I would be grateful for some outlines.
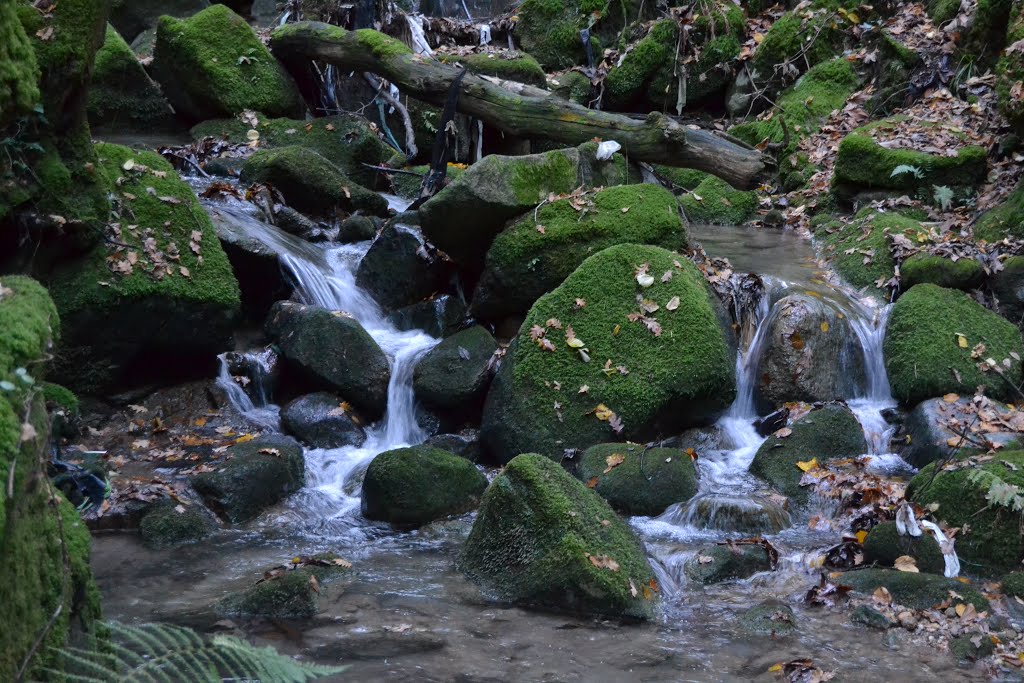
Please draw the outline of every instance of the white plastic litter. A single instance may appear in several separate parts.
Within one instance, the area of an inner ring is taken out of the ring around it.
[[[621,149],[621,145],[615,141],[604,141],[599,144],[597,149],[596,158],[602,161],[611,159],[614,153]]]
[[[491,27],[486,24],[482,24],[478,26],[480,35],[479,44],[482,45],[486,45],[490,43],[492,39],[491,32]]]
[[[433,51],[426,38],[423,27],[423,17],[419,15],[406,15],[407,24],[410,30],[414,52],[417,54],[433,55]]]
[[[914,537],[919,537],[922,533],[912,509],[908,503],[904,502],[899,507],[896,514],[896,524],[899,535],[910,535]]]
[[[920,525],[930,532],[938,543],[943,553],[945,564],[944,575],[948,578],[953,578],[959,575],[960,568],[960,563],[954,548],[954,539],[947,538],[940,528],[933,522],[926,520],[921,520]]]

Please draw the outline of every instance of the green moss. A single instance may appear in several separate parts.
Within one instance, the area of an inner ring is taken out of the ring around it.
[[[362,513],[369,519],[385,521],[401,525],[419,526],[450,515],[466,512],[474,507],[487,487],[487,478],[469,461],[446,451],[426,446],[418,446],[387,451],[376,456],[370,464],[364,477],[362,493]]]
[[[543,87],[546,85],[546,75],[538,62],[531,56],[524,53],[504,51],[500,53],[474,53],[466,55],[438,54],[438,59],[443,63],[460,63],[471,72]]]
[[[283,67],[276,61],[247,22],[224,5],[216,4],[183,21],[164,15],[159,21],[153,66],[156,74],[179,114],[195,120],[232,116],[246,110],[255,110],[271,116],[299,115],[303,107],[297,87]]]
[[[487,329],[478,324],[446,338],[422,357],[415,367],[413,385],[416,397],[432,409],[474,413],[478,414],[492,374],[490,369],[494,361],[493,355],[499,348],[497,342]]]
[[[758,46],[751,64],[758,75],[758,80],[767,81],[772,77],[775,67],[796,58],[803,50],[805,37],[821,30],[814,43],[800,58],[800,62],[812,66],[827,59],[835,54],[839,33],[835,26],[822,26],[826,19],[820,15],[807,21],[793,12],[789,12],[773,23]]]
[[[401,41],[371,29],[358,29],[356,33],[358,44],[368,50],[377,58],[383,60],[393,57],[413,54],[412,50]]]
[[[995,242],[1007,237],[1024,237],[1024,184],[1020,184],[1002,203],[986,212],[978,219],[974,227],[974,238],[990,242]]]
[[[47,404],[51,404],[74,415],[79,413],[79,401],[76,395],[68,389],[58,384],[47,382],[42,385],[44,398]]]
[[[870,594],[880,587],[887,588],[895,604],[914,609],[931,609],[949,600],[951,590],[961,596],[964,603],[972,604],[979,612],[988,609],[989,603],[982,594],[970,586],[955,580],[932,574],[907,572],[885,569],[867,569],[842,573],[837,583],[851,586],[860,593]]]
[[[970,290],[978,288],[984,280],[985,275],[981,264],[973,258],[961,258],[956,261],[935,255],[925,254],[916,254],[903,262],[900,267],[902,288],[908,289],[919,283],[928,283],[943,287],[964,290]]]
[[[1006,596],[1024,598],[1024,571],[1016,571],[1005,575],[1001,580],[1001,585],[1002,591]]]
[[[406,199],[414,199],[418,197],[422,186],[422,176],[429,172],[429,165],[420,165],[401,169],[421,174],[420,177],[404,174],[396,174],[391,177],[394,185],[395,194]],[[458,179],[467,169],[459,165],[449,163],[447,170],[448,183]]]
[[[662,448],[649,448],[636,444],[601,444],[587,449],[579,465],[578,477],[616,509],[624,514],[654,516],[660,514],[672,504],[685,502],[697,494],[696,470],[690,457],[681,450]],[[622,456],[622,462],[609,470],[610,464],[618,459],[613,456]]]
[[[788,437],[770,436],[759,448],[750,466],[750,472],[770,483],[780,492],[797,501],[806,501],[809,490],[799,484],[803,474],[796,463],[816,458],[820,464],[837,458],[855,457],[868,451],[862,427],[855,416],[846,407],[838,405],[827,405],[823,408],[812,411],[791,425],[792,432]]]
[[[776,600],[769,600],[751,608],[739,616],[738,623],[740,628],[748,633],[761,636],[770,636],[773,640],[791,635],[797,630],[797,620],[792,608],[784,603]]]
[[[828,222],[817,227],[816,236],[824,246],[824,254],[844,280],[855,288],[884,288],[885,283],[893,276],[895,265],[890,252],[890,235],[898,234],[913,236],[924,229],[917,221],[897,213],[881,213],[869,210],[860,214],[850,223]]]
[[[921,284],[912,288],[896,302],[890,315],[883,347],[893,396],[905,404],[910,405],[951,392],[973,392],[978,385],[986,385],[989,398],[1010,399],[1015,396],[1014,389],[994,372],[982,373],[977,367],[979,360],[971,357],[972,350],[979,342],[986,346],[981,360],[992,357],[998,363],[1014,354],[1024,355],[1020,331],[1011,323],[984,308],[964,293],[927,284]],[[1022,377],[1020,361],[1011,360],[1011,367],[1005,370],[1006,379],[1018,386]]]
[[[34,51],[19,20],[15,0],[0,0],[0,129],[17,116],[30,112],[39,100],[40,94],[37,86],[38,70]]]
[[[693,223],[735,225],[741,224],[750,218],[759,206],[756,192],[737,190],[723,180],[714,176],[708,176],[689,194],[683,196],[679,199],[688,220]]]
[[[241,593],[228,596],[218,602],[215,608],[220,615],[238,617],[258,617],[284,619],[308,619],[316,616],[319,611],[319,598],[328,596],[331,584],[351,575],[353,571],[346,566],[333,563],[334,557],[330,555],[316,557],[329,565],[310,564],[295,568],[276,568],[258,582]]]
[[[531,454],[514,458],[485,491],[476,521],[464,546],[458,565],[470,578],[506,601],[551,610],[565,610],[645,620],[653,615],[657,597],[647,587],[654,577],[641,545],[627,524],[597,495],[564,471],[558,464],[541,455]],[[599,565],[607,561],[616,562],[616,570]]]
[[[650,30],[646,37],[637,43],[620,64],[610,71],[604,81],[606,98],[611,109],[628,108],[644,90],[652,76],[668,62],[674,62],[678,30],[675,21],[664,20],[656,23]]]
[[[204,508],[194,504],[187,507],[169,501],[155,507],[144,515],[140,523],[140,533],[144,543],[147,547],[156,549],[183,545],[197,542],[211,535],[216,529],[216,522]],[[177,507],[183,507],[183,511],[178,512]]]
[[[512,164],[509,170],[511,174],[508,183],[517,200],[527,204],[536,204],[547,197],[547,188],[556,187],[574,187],[577,177],[577,167],[568,156],[557,152],[545,154],[540,164]]]
[[[680,251],[687,246],[688,238],[680,217],[676,200],[670,192],[656,185],[620,185],[598,191],[587,198],[592,203],[583,214],[572,205],[576,200],[568,199],[547,203],[535,213],[529,213],[497,236],[488,251],[485,268],[474,298],[472,311],[489,319],[498,319],[506,315],[526,312],[539,297],[557,287],[589,256],[615,244],[652,244]]]
[[[765,548],[754,545],[730,547],[718,545],[702,549],[684,565],[684,572],[689,580],[702,584],[713,584],[732,579],[745,579],[761,571],[768,571],[771,567]]]
[[[113,28],[108,25],[104,44],[96,55],[88,103],[88,118],[93,127],[110,127],[120,131],[128,129],[150,132],[156,129],[174,127],[172,112],[160,89],[149,77],[129,46]]]
[[[938,574],[944,573],[945,565],[942,551],[936,540],[929,533],[916,537],[899,534],[895,522],[883,522],[872,529],[864,542],[864,557],[867,564],[876,563],[885,567],[892,567],[897,559],[903,556],[909,556],[915,559],[918,569],[923,572]]]
[[[578,32],[593,23],[591,14],[595,12],[597,17],[605,15],[611,3],[606,0],[573,0],[566,2],[559,0],[525,0],[518,8],[518,21],[515,28],[517,38],[527,52],[534,56],[545,69],[554,70],[572,66],[584,62],[585,54]],[[594,51],[595,59],[601,54],[599,41],[591,39],[596,43]],[[623,25],[620,20],[618,29]]]
[[[550,84],[554,93],[563,98],[584,106],[588,105],[591,99],[592,84],[590,78],[578,71],[569,71],[556,75],[553,80],[558,82]]]
[[[655,165],[654,168],[657,174],[665,179],[674,186],[672,189],[694,190],[706,179],[710,176],[708,173],[694,169]]]
[[[990,505],[987,496],[990,486],[990,479],[983,478],[976,482],[971,481],[972,473],[978,469],[991,474],[1019,490],[1024,484],[1024,451],[1000,451],[993,460],[976,467],[941,472],[933,478],[935,464],[928,464],[908,485],[906,498],[922,505],[939,504],[934,516],[948,527],[961,527],[956,539],[956,550],[967,571],[988,576],[1018,568],[1024,556],[1024,536],[1020,534],[1021,513],[998,505]]]
[[[733,400],[735,383],[733,355],[718,320],[710,291],[698,270],[682,257],[657,247],[618,244],[590,257],[554,291],[539,299],[530,311],[493,384],[484,413],[483,436],[486,444],[503,462],[526,449],[559,458],[564,448],[583,448],[616,437],[608,423],[595,417],[595,408],[602,403],[617,414],[624,426],[620,437],[646,441],[664,429],[674,433],[711,419]],[[638,319],[633,323],[628,316],[639,311],[638,297],[661,307],[649,316],[661,326],[657,337]],[[592,362],[586,362],[577,349],[566,345],[565,331],[570,327],[583,343]],[[531,339],[531,327],[549,328],[545,336],[554,346],[554,352],[545,350]],[[645,290],[636,283],[636,269],[646,264],[655,282]],[[666,308],[675,296],[680,300],[676,311]],[[548,320],[557,320],[563,329],[546,325]],[[615,368],[622,365],[628,375]]]

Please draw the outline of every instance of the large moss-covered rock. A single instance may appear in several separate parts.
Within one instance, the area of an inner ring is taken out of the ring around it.
[[[129,383],[173,375],[177,381],[205,368],[204,362],[230,346],[232,324],[239,308],[239,286],[207,215],[188,186],[159,154],[99,143],[97,169],[119,206],[123,219],[115,229],[116,244],[101,244],[56,272],[49,287],[64,323],[64,338],[56,359],[62,381],[75,391],[98,392]]]
[[[260,149],[293,146],[305,147],[316,152],[362,186],[373,187],[376,180],[376,172],[366,168],[363,164],[380,165],[389,160],[395,151],[381,140],[365,118],[347,114],[341,114],[307,121],[285,118],[273,118],[257,115],[258,124],[254,127],[238,118],[205,121],[192,128],[193,138],[200,139],[210,136],[227,140],[235,144],[249,144],[249,130],[257,130]]]
[[[284,406],[280,413],[282,429],[312,448],[337,448],[362,445],[366,438],[363,421],[351,407],[332,394],[325,392],[319,392],[298,397]]]
[[[73,627],[93,633],[100,617],[100,598],[89,567],[90,535],[74,507],[48,485],[45,464],[49,458],[48,421],[41,384],[44,361],[51,352],[51,344],[60,335],[60,322],[55,307],[41,284],[22,276],[0,276],[0,399],[0,476],[5,483],[0,489],[0,623],[18,626],[0,628],[0,680],[14,680],[27,656],[34,651],[27,670],[27,678],[42,680],[47,676],[40,671],[45,667],[61,668],[57,651],[66,644]],[[27,369],[31,384],[16,370],[20,368]],[[26,430],[25,423],[34,430],[34,437]]]
[[[1024,352],[1020,331],[1012,324],[983,307],[964,293],[927,284],[914,286],[896,302],[890,315],[883,346],[885,361],[894,397],[906,404],[912,404],[951,392],[973,392],[978,385],[986,385],[989,398],[1009,398],[1014,395],[1012,386],[1020,383],[1021,363],[1010,354],[1021,356]],[[983,373],[977,365],[990,357],[1003,368],[1005,379],[992,370]],[[978,344],[984,344],[984,349],[979,358],[972,358],[972,350]],[[1009,367],[1003,367],[1003,359],[1008,359]]]
[[[987,609],[989,605],[988,600],[979,592],[969,585],[956,580],[933,574],[908,572],[888,569],[865,569],[843,573],[836,582],[842,585],[850,585],[855,591],[869,595],[881,587],[885,587],[891,595],[894,603],[912,609],[929,610],[950,600],[950,590],[963,597],[955,600],[954,604],[961,602],[973,605],[979,612]]]
[[[466,304],[458,295],[444,294],[396,310],[388,316],[388,322],[401,331],[421,330],[435,337],[447,337],[460,331],[467,314]]]
[[[538,452],[558,459],[566,448],[585,448],[617,437],[644,442],[663,432],[677,434],[683,429],[712,421],[732,401],[735,392],[734,359],[727,335],[718,321],[712,295],[699,271],[683,257],[657,247],[617,244],[587,259],[562,285],[536,302],[504,359],[487,398],[482,425],[484,444],[503,463],[522,452]],[[637,275],[642,269],[641,279],[650,286],[639,285]],[[576,341],[569,342],[570,327]]]
[[[371,295],[385,310],[392,310],[416,303],[445,288],[452,274],[451,263],[426,242],[418,228],[395,221],[387,224],[376,237],[369,249],[360,261],[356,274],[356,284]]]
[[[118,132],[133,131],[149,133],[156,130],[177,128],[172,111],[159,86],[150,78],[129,46],[113,27],[108,25],[105,42],[96,55],[91,86],[89,90],[88,115],[90,125],[95,129],[104,129]]]
[[[320,555],[297,566],[277,567],[264,572],[264,577],[243,591],[226,596],[215,604],[215,609],[219,614],[231,617],[261,617],[273,619],[310,619],[320,611],[320,598],[326,598],[336,588],[331,585],[352,576],[351,564],[331,555]]]
[[[765,548],[755,545],[742,545],[736,546],[716,545],[698,550],[697,554],[684,564],[684,574],[692,581],[702,584],[713,584],[732,579],[744,579],[762,571],[767,571],[772,567]]]
[[[305,469],[302,447],[290,437],[279,435],[268,435],[232,446],[228,452],[229,459],[218,471],[196,474],[191,477],[191,484],[212,510],[229,522],[236,524],[252,520],[264,510],[301,488],[305,481]]]
[[[606,500],[614,508],[624,514],[654,516],[661,514],[669,505],[686,502],[697,493],[696,471],[692,460],[684,451],[666,448],[649,448],[633,443],[619,444],[598,444],[586,450],[578,466],[577,476]]]
[[[867,563],[876,563],[885,567],[892,567],[898,558],[905,556],[913,557],[919,571],[935,574],[944,574],[945,564],[942,551],[938,543],[931,534],[926,532],[917,537],[899,534],[896,522],[883,522],[872,529],[864,542],[864,558]]]
[[[982,214],[978,219],[974,227],[974,237],[990,242],[996,242],[1006,237],[1024,238],[1024,184],[1020,184],[1003,202]]]
[[[1019,4],[1009,0],[979,0],[969,5],[967,24],[960,28],[957,35],[959,46],[965,58],[985,63],[991,55],[998,53],[1004,44],[1013,43],[1012,39],[1004,43],[1008,35],[1007,27],[1013,11],[1019,12]],[[936,25],[943,25],[954,19],[963,11],[960,3],[955,0],[929,0],[926,4],[928,14]]]
[[[858,456],[867,452],[867,446],[861,425],[851,411],[844,406],[832,404],[812,411],[790,425],[791,433],[787,436],[770,436],[759,448],[751,464],[750,472],[770,483],[783,494],[796,501],[806,501],[809,491],[799,485],[803,472],[796,464],[816,459],[820,464],[832,459]]]
[[[516,41],[548,71],[561,69],[585,62],[586,53],[580,37],[580,30],[589,28],[592,34],[592,50],[595,60],[599,60],[601,43],[596,34],[602,29],[601,19],[605,19],[608,25],[614,24],[614,31],[621,29],[625,22],[622,13],[624,8],[631,18],[636,18],[635,2],[616,3],[605,0],[525,0],[518,8],[518,20],[515,27]]]
[[[787,13],[773,23],[756,50],[751,66],[759,82],[769,82],[774,78],[776,66],[789,62],[796,70],[811,67],[834,56],[841,36],[832,14],[804,10]],[[815,38],[808,47],[806,37],[814,34]]]
[[[868,208],[858,213],[853,220],[844,223],[837,220],[824,220],[817,225],[815,232],[817,238],[824,246],[823,253],[846,282],[858,289],[868,288],[870,292],[881,293],[894,274],[895,266],[890,250],[891,235],[901,235],[912,238],[920,232],[926,234],[927,230],[917,221],[909,217],[895,213],[878,211]]]
[[[281,192],[288,204],[299,211],[324,216],[331,216],[338,210],[349,212],[359,209],[378,215],[386,216],[388,212],[387,201],[379,195],[363,187],[351,179],[324,157],[310,148],[294,145],[258,151],[245,162],[240,175],[240,180],[245,183],[268,183]]]
[[[368,467],[363,481],[361,506],[363,515],[369,519],[384,521],[403,526],[419,526],[444,517],[465,512],[475,507],[487,486],[487,478],[468,460],[448,452],[427,446],[417,446],[387,451],[376,456]]]
[[[737,190],[721,179],[714,176],[708,176],[692,192],[682,196],[680,200],[687,218],[690,222],[708,224],[738,225],[749,219],[758,208],[757,192]]]
[[[592,145],[522,156],[488,155],[475,164],[420,207],[421,224],[426,237],[455,260],[462,267],[478,271],[483,267],[484,257],[493,240],[510,219],[532,210],[549,196],[569,193],[582,185],[587,187],[621,185],[634,179],[625,158],[617,154],[609,161],[596,161],[596,145]]]
[[[680,251],[687,246],[687,235],[681,219],[676,199],[666,190],[654,184],[612,187],[586,194],[581,198],[569,198],[545,204],[536,214],[528,213],[497,236],[487,253],[485,268],[474,294],[471,311],[475,316],[497,321],[508,315],[525,313],[539,297],[555,288],[589,256],[615,244],[651,244]]]
[[[229,117],[247,110],[255,110],[270,116],[297,116],[302,113],[303,104],[296,85],[287,72],[270,53],[247,22],[224,5],[216,4],[187,19],[180,20],[164,15],[159,20],[153,66],[154,73],[179,115],[193,121]]]
[[[386,354],[358,322],[343,312],[279,301],[272,309],[265,326],[268,334],[276,341],[286,365],[307,380],[312,386],[335,391],[370,419],[376,419],[385,413],[390,368]]]
[[[961,258],[955,261],[949,258],[927,254],[916,254],[903,262],[900,266],[901,284],[904,289],[909,289],[917,284],[928,283],[947,288],[963,290],[972,290],[980,287],[984,280],[985,274],[982,265],[974,258]]]
[[[211,535],[217,528],[216,520],[200,505],[189,505],[189,507],[169,501],[154,506],[144,514],[139,525],[139,529],[143,542],[147,547],[155,549],[177,546],[198,542]]]
[[[541,455],[529,454],[514,458],[488,487],[459,561],[460,568],[475,582],[502,600],[543,609],[589,613],[603,616],[647,619],[653,616],[657,597],[649,586],[653,583],[653,574],[640,542],[631,530],[599,496],[566,473],[558,464]]]
[[[464,418],[479,414],[487,388],[491,380],[494,364],[494,354],[498,349],[498,344],[492,335],[482,326],[475,326],[448,337],[425,355],[416,366],[413,385],[416,397],[432,410],[453,413]]]
[[[977,572],[990,575],[1019,567],[1024,555],[1024,537],[1020,532],[1020,513],[1006,506],[988,501],[988,494],[993,485],[1017,487],[1015,495],[1020,495],[1020,487],[1024,485],[1024,451],[1000,452],[994,459],[979,466],[939,472],[932,480],[935,464],[927,465],[910,483],[907,490],[907,498],[924,506],[938,504],[935,515],[945,526],[962,528],[956,539],[957,554]]]

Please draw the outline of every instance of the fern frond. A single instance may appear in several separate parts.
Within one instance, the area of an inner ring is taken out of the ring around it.
[[[894,168],[889,177],[894,177],[905,173],[909,173],[915,176],[915,178],[922,179],[923,174],[920,168],[912,165],[902,164]]]
[[[976,469],[971,472],[968,478],[970,482],[986,488],[986,500],[990,507],[1005,507],[1015,512],[1024,512],[1024,497],[1021,488],[1004,480],[988,470]]]
[[[65,671],[44,670],[55,678],[75,683],[177,683],[184,680],[193,683],[220,683],[224,679],[251,679],[277,683],[305,683],[320,677],[340,673],[345,667],[319,665],[297,661],[281,654],[271,647],[256,647],[241,639],[227,636],[216,636],[208,640],[190,629],[166,624],[148,624],[135,627],[110,622],[111,641],[102,645],[106,650],[66,647],[57,651]]]
[[[944,211],[948,210],[954,199],[954,193],[952,189],[947,186],[933,186],[933,196],[935,201],[940,207]]]

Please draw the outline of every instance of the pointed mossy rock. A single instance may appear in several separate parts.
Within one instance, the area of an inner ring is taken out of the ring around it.
[[[479,415],[493,372],[494,354],[498,349],[498,343],[486,328],[477,325],[448,337],[428,352],[416,365],[413,384],[416,398],[434,411],[452,411],[464,415]]]
[[[259,134],[259,149],[293,146],[303,147],[315,151],[359,184],[369,188],[374,186],[377,172],[366,168],[363,164],[380,165],[390,159],[395,151],[378,137],[365,118],[344,114],[319,118],[309,121],[286,118],[270,118],[257,114],[258,125],[253,127],[237,118],[204,121],[191,128],[192,137],[197,140],[210,136],[237,144],[249,144],[248,131],[254,128]]]
[[[190,187],[180,179],[172,166],[157,153],[103,143],[96,145],[97,172],[119,203],[123,216],[117,241],[129,247],[100,243],[87,254],[59,268],[51,278],[50,289],[66,331],[56,356],[56,371],[64,385],[79,393],[96,393],[171,375],[176,381],[206,369],[203,361],[230,347],[233,324],[240,306],[239,285],[209,218]],[[128,265],[133,254],[138,260],[126,275],[112,272],[113,265],[122,261]]]
[[[696,469],[691,458],[682,450],[666,448],[648,448],[640,444],[626,443],[611,443],[592,446],[585,451],[578,466],[577,477],[609,503],[616,510],[629,515],[657,516],[674,503],[685,503],[697,493]]]
[[[682,196],[680,201],[688,221],[692,223],[723,225],[739,225],[751,218],[757,209],[759,203],[756,192],[737,190],[720,178],[708,175],[692,192]]]
[[[397,525],[418,527],[435,520],[469,511],[475,507],[487,486],[487,478],[471,461],[446,451],[422,445],[387,451],[376,456],[368,467],[363,481],[361,508],[364,517]]]
[[[524,454],[513,459],[485,490],[478,515],[459,559],[459,567],[472,580],[499,599],[527,607],[632,619],[651,619],[657,604],[657,595],[648,588],[654,577],[642,545],[630,527],[596,494],[566,472],[557,463],[539,454]]]
[[[268,183],[280,192],[291,207],[301,212],[318,216],[333,217],[336,210],[348,212],[359,210],[385,217],[388,213],[387,201],[381,196],[363,187],[351,179],[332,163],[311,148],[295,145],[258,151],[246,160],[239,177],[243,183]]]
[[[938,543],[932,535],[926,532],[917,537],[899,534],[896,522],[884,522],[872,528],[863,544],[865,563],[870,564],[876,563],[884,567],[892,567],[898,558],[910,555],[916,562],[917,568],[922,572],[934,574],[943,574],[945,570],[945,563],[942,551]]]
[[[900,264],[901,285],[905,291],[920,283],[927,283],[947,288],[967,291],[975,289],[981,286],[985,278],[984,270],[981,264],[973,258],[968,257],[955,260],[931,254],[919,253],[912,256]]]
[[[971,586],[956,580],[933,574],[924,573],[904,572],[892,569],[864,569],[842,573],[835,581],[837,584],[850,586],[857,592],[870,595],[880,587],[885,587],[891,595],[893,603],[916,610],[930,610],[950,600],[950,590],[960,595],[962,599],[954,599],[954,603],[961,602],[972,605],[980,612],[989,608],[989,602],[981,593]]]
[[[163,16],[159,19],[152,71],[180,117],[193,121],[230,117],[247,110],[254,110],[272,117],[296,117],[302,114],[304,106],[296,84],[282,65],[278,63],[247,22],[224,5],[216,4],[186,19]]]
[[[774,486],[779,492],[799,503],[808,499],[808,489],[799,486],[803,473],[796,463],[809,461],[816,458],[819,464],[835,458],[855,457],[868,452],[862,427],[852,412],[845,405],[828,404],[822,408],[813,410],[790,425],[792,432],[787,437],[771,436],[760,446],[750,466],[750,472]]]
[[[92,130],[108,130],[120,133],[129,131],[148,133],[161,130],[177,131],[182,127],[175,119],[169,104],[158,85],[151,79],[129,46],[113,27],[108,25],[104,44],[96,54],[88,100],[88,118]]]
[[[680,252],[688,246],[688,236],[681,218],[677,201],[671,193],[656,185],[642,184],[616,186],[588,193],[581,199],[565,199],[547,203],[535,213],[530,212],[498,234],[487,253],[486,264],[474,294],[470,310],[473,315],[488,320],[500,320],[506,316],[525,313],[538,298],[561,284],[587,257],[616,244],[650,244]],[[582,213],[573,205],[582,201],[587,207]]]
[[[454,273],[451,262],[425,241],[419,229],[397,218],[392,221],[388,221],[375,237],[370,247],[360,260],[356,270],[356,285],[371,296],[386,311],[392,311],[421,301],[440,291],[445,291]]]
[[[939,472],[932,480],[936,463],[926,466],[910,481],[905,498],[923,506],[939,504],[934,516],[946,527],[959,527],[963,530],[956,535],[956,550],[960,558],[975,572],[989,576],[1017,568],[1024,557],[1024,538],[1020,531],[1021,513],[1005,506],[990,503],[987,496],[992,485],[1024,487],[1024,451],[998,451],[993,460],[976,467]]]
[[[735,396],[734,351],[716,313],[717,300],[697,268],[682,256],[657,247],[617,244],[590,257],[554,291],[540,298],[532,307],[498,371],[486,401],[481,432],[487,450],[502,463],[523,452],[538,452],[558,460],[568,448],[584,448],[616,438],[645,442],[663,433],[677,434],[689,427],[711,423],[731,402]],[[639,317],[638,297],[659,308],[647,315],[654,332]],[[637,282],[637,271],[645,265],[654,282],[646,289]],[[621,434],[614,432],[609,417],[597,409],[602,405],[621,419]],[[586,352],[568,345],[566,334],[570,326]],[[543,340],[537,337],[537,329],[546,330]],[[544,340],[553,351],[541,347]]]
[[[1016,396],[1012,387],[1021,382],[1021,363],[1010,355],[1024,356],[1024,346],[1019,329],[1011,323],[980,305],[965,293],[928,284],[915,285],[897,301],[891,311],[883,344],[883,350],[893,396],[906,405],[914,405],[924,400],[950,393],[972,393],[979,384],[987,387],[986,395],[991,398],[1008,400]],[[983,372],[978,369],[978,363],[990,357],[1003,368],[1005,378],[993,371]],[[986,347],[981,359],[972,358],[972,351],[979,342]],[[1003,359],[1009,359],[1010,367],[1003,367]]]

